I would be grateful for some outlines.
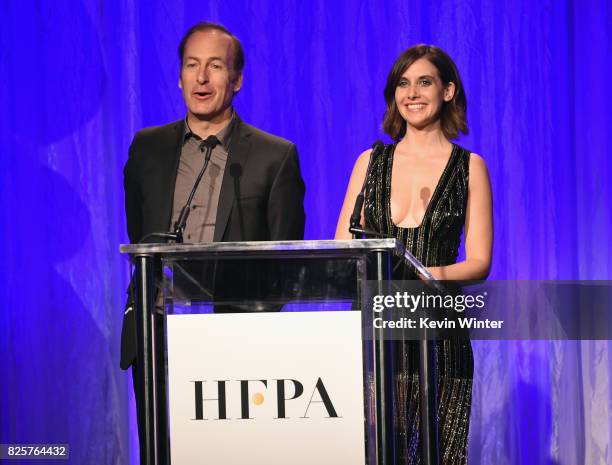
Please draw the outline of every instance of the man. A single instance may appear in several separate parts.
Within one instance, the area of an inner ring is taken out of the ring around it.
[[[244,59],[241,43],[225,27],[212,23],[198,23],[189,30],[178,45],[181,65],[179,83],[187,109],[186,119],[163,126],[144,129],[133,138],[124,172],[125,199],[128,233],[131,242],[137,243],[152,233],[173,230],[181,210],[185,204],[204,162],[202,141],[213,134],[221,142],[213,148],[209,165],[196,191],[184,233],[185,242],[288,240],[303,238],[305,216],[303,208],[304,184],[300,173],[297,152],[294,144],[259,130],[241,121],[232,108],[233,99],[242,87]],[[128,305],[122,329],[121,366],[125,370],[136,361],[136,340],[134,310]]]

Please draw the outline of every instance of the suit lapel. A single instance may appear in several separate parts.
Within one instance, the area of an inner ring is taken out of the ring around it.
[[[172,227],[171,223],[175,189],[178,172],[178,167],[183,144],[184,126],[184,119],[172,125],[167,136],[159,148],[158,152],[164,161],[163,166],[166,173],[170,173],[170,175],[164,177],[165,181],[159,190],[160,194],[160,223],[169,231]],[[171,156],[166,155],[171,153]]]
[[[221,187],[217,211],[213,241],[216,242],[221,242],[228,223],[235,198],[234,183],[231,173],[231,165],[235,164],[240,165],[240,172],[244,172],[244,168],[248,156],[250,145],[249,137],[250,133],[247,126],[236,116],[236,126],[233,131],[228,153],[228,159],[226,164]]]

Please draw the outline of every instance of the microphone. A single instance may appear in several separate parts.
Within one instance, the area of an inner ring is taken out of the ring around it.
[[[230,175],[235,179],[239,179],[242,175],[242,168],[240,164],[236,163],[232,163],[230,166]]]
[[[378,140],[373,144],[367,169],[360,193],[358,194],[350,220],[349,232],[351,232],[355,238],[356,233],[361,229],[361,212],[364,202],[364,194],[367,180],[371,167],[372,163],[375,158],[384,147],[383,141]]]
[[[205,148],[209,148],[212,152],[212,149],[216,146],[220,144],[220,142],[218,138],[214,135],[210,135],[205,139],[201,141],[200,146],[200,151],[204,151]],[[210,154],[206,155],[210,157]]]
[[[219,139],[214,135],[210,135],[200,143],[200,150],[205,153],[204,158],[205,158],[203,166],[197,177],[186,203],[181,210],[180,214],[174,226],[174,230],[171,234],[176,243],[183,243],[183,234],[191,208],[192,201],[198,186],[208,166],[214,147],[220,144]]]

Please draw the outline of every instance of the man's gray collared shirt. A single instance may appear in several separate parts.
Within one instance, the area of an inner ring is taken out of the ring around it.
[[[221,142],[213,149],[208,167],[201,180],[196,190],[183,236],[185,243],[197,243],[212,242],[213,238],[221,186],[228,156],[228,152],[231,135],[235,120],[233,118],[229,124],[216,135]],[[183,146],[181,151],[174,196],[171,228],[174,228],[181,210],[186,203],[198,175],[204,163],[204,152],[200,147],[202,139],[191,131],[186,120]]]

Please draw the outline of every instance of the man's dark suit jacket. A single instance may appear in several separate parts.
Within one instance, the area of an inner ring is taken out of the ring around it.
[[[273,136],[243,122],[235,115],[236,121],[230,138],[227,162],[223,176],[217,211],[214,241],[247,241],[298,240],[303,239],[305,220],[303,201],[305,189],[301,174],[295,145],[283,139]],[[136,243],[149,233],[170,231],[174,191],[186,123],[182,120],[167,125],[145,129],[137,133],[130,147],[129,157],[124,170],[125,203],[128,233],[131,242]],[[120,365],[124,370],[134,362],[136,355],[136,339],[134,310],[126,314],[123,322]]]

